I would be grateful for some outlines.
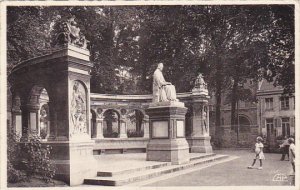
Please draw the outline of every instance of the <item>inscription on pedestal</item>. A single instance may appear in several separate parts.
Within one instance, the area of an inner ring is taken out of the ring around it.
[[[152,138],[168,138],[168,121],[153,121],[152,124]]]
[[[185,121],[179,120],[176,121],[177,131],[177,137],[185,137],[185,133],[184,122]]]

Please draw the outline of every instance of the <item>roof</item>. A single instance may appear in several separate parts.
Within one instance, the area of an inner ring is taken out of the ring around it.
[[[283,87],[281,86],[275,86],[274,87],[273,82],[268,82],[268,81],[264,79],[260,82],[259,83],[257,92],[257,96],[271,94],[279,94],[277,93],[281,94],[283,91]]]
[[[276,88],[273,84],[273,82],[268,82],[267,80],[263,79],[259,84],[258,92],[259,91],[272,91],[279,90],[283,90],[282,86],[276,86]]]

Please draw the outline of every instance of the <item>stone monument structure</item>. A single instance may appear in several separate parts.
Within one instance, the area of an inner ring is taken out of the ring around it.
[[[192,97],[193,101],[192,108],[192,117],[191,132],[187,139],[189,143],[191,150],[191,152],[208,153],[212,153],[212,147],[210,143],[209,128],[209,110],[208,101],[210,97],[209,98],[208,92],[207,85],[203,78],[202,74],[200,73],[197,78],[195,82],[194,88],[192,90]]]
[[[45,88],[49,97],[49,114],[48,118],[50,125],[49,129],[50,133],[44,143],[52,146],[51,157],[56,167],[56,177],[68,183],[72,186],[82,184],[84,179],[88,176],[95,176],[96,162],[93,156],[93,151],[94,141],[91,140],[90,115],[90,71],[92,67],[89,58],[90,54],[87,48],[87,42],[77,26],[74,18],[60,21],[54,25],[53,42],[53,51],[49,54],[25,61],[13,69],[12,73],[9,77],[12,92],[14,97],[19,97],[20,101],[20,109],[22,116],[22,141],[26,141],[32,129],[38,127],[39,107],[39,96]]]
[[[146,110],[146,112],[149,116],[150,128],[150,138],[149,142],[147,146],[147,161],[157,161],[170,162],[173,164],[180,164],[184,163],[189,162],[189,147],[185,137],[185,115],[187,111],[187,107],[184,107],[184,103],[180,102],[176,99],[176,94],[175,87],[170,83],[165,81],[163,76],[161,72],[163,69],[163,64],[159,62],[157,70],[154,72],[153,79],[153,101]]]

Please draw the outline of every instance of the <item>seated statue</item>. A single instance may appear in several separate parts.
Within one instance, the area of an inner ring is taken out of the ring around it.
[[[153,76],[153,102],[159,102],[174,101],[178,101],[178,99],[176,97],[176,93],[175,86],[170,83],[171,82],[166,82],[164,78],[162,73],[163,67],[163,63],[159,63],[157,68]]]

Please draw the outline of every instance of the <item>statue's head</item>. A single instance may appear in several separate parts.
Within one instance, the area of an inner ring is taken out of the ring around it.
[[[157,68],[162,71],[163,69],[163,63],[158,63],[158,64]]]

